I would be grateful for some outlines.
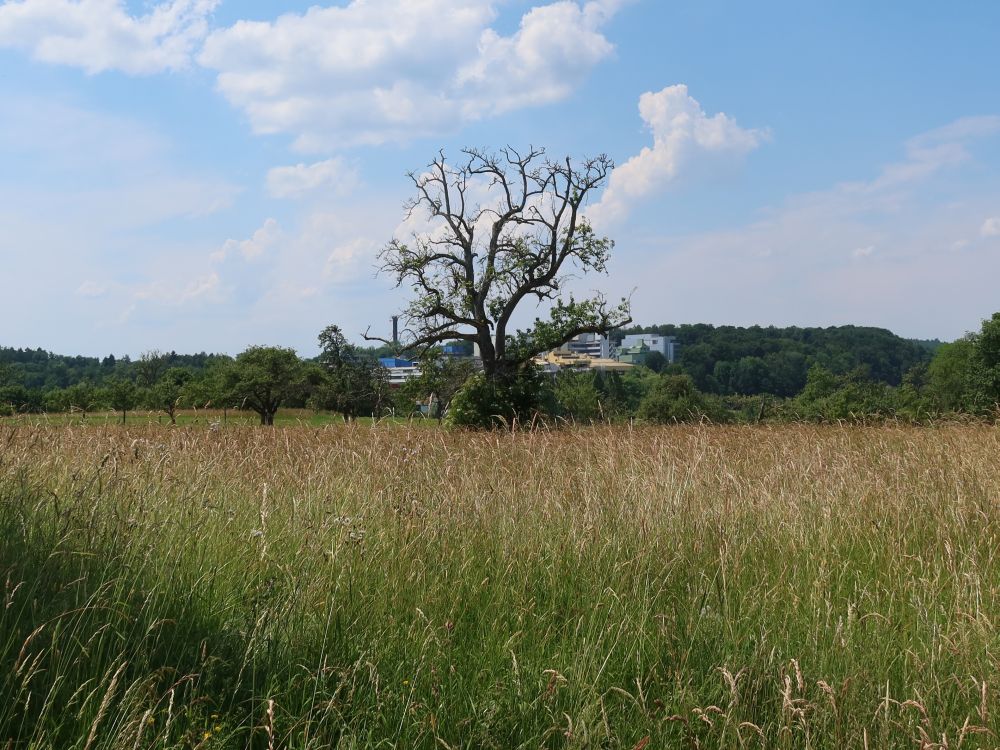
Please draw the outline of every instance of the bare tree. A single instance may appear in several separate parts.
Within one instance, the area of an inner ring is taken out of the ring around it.
[[[405,325],[402,347],[420,352],[447,341],[462,340],[477,344],[487,378],[512,374],[539,353],[555,348],[583,332],[603,333],[631,322],[628,300],[610,306],[601,294],[579,301],[561,290],[573,273],[604,272],[614,242],[595,233],[581,212],[588,198],[605,183],[614,163],[604,155],[575,164],[569,158],[558,162],[549,160],[542,149],[533,148],[522,154],[510,147],[495,153],[466,148],[458,165],[449,164],[442,151],[422,173],[410,173],[417,195],[406,205],[410,217],[423,210],[429,214],[430,226],[406,239],[395,238],[381,251],[382,271],[394,275],[398,286],[409,286],[414,295],[403,314]],[[552,304],[546,319],[537,318],[527,330],[511,330],[513,315],[525,299]]]

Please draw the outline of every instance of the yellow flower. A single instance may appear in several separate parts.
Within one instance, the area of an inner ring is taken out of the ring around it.
[[[215,725],[214,727],[214,731],[217,732],[221,731],[222,728],[221,725]]]
[[[205,731],[203,736],[203,740],[205,740],[209,739],[212,735],[213,734],[209,731]]]
[[[409,680],[403,680],[403,683],[401,683],[405,686],[407,686],[411,683],[410,682]]]

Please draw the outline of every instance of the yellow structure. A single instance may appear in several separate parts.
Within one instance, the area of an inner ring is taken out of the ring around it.
[[[613,359],[592,357],[559,348],[534,358],[535,365],[541,369],[550,372],[566,369],[576,371],[594,370],[623,372],[632,369],[634,365],[623,363]]]

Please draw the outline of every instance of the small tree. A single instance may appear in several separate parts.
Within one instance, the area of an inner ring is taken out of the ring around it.
[[[495,154],[467,148],[458,164],[449,163],[442,152],[423,172],[409,175],[417,192],[407,210],[425,212],[432,224],[409,237],[393,239],[381,254],[383,272],[393,275],[398,286],[408,286],[414,295],[404,311],[404,348],[421,352],[448,341],[465,341],[477,345],[485,378],[494,390],[521,373],[537,354],[557,347],[583,332],[605,333],[631,321],[627,300],[610,307],[601,294],[580,301],[562,291],[572,273],[604,272],[614,242],[595,233],[582,213],[587,200],[604,185],[614,164],[606,155],[575,164],[569,159],[551,162],[539,148],[522,154],[508,147]],[[552,304],[547,319],[538,319],[526,330],[513,330],[514,314],[528,301]]]
[[[172,425],[176,424],[176,413],[185,395],[187,385],[193,379],[190,371],[184,368],[175,367],[167,369],[147,392],[147,402],[150,408],[164,412],[169,418]]]
[[[986,394],[982,392],[982,383],[980,362],[977,356],[977,345],[975,337],[970,335],[956,341],[944,344],[939,347],[928,366],[927,381],[924,389],[935,412],[964,412],[979,413],[987,408]]]
[[[637,416],[643,421],[660,424],[699,421],[706,419],[717,421],[724,419],[725,415],[717,402],[709,396],[698,391],[692,379],[686,375],[661,375],[642,401],[639,407]]]
[[[231,390],[231,379],[228,372],[232,364],[232,360],[226,357],[219,357],[212,362],[205,371],[187,385],[187,396],[192,405],[202,408],[214,408],[223,410],[223,423],[228,421],[228,411],[236,401],[236,397]]]
[[[157,350],[152,350],[142,354],[139,360],[133,364],[139,386],[146,388],[154,388],[169,368],[169,355]]]
[[[364,357],[356,346],[349,343],[338,326],[332,325],[324,329],[318,336],[321,352],[318,358],[320,373],[312,399],[313,406],[340,413],[346,421],[351,421],[364,414],[377,414],[388,397],[388,373],[377,360]]]
[[[100,394],[91,381],[87,380],[83,380],[70,386],[64,390],[67,405],[70,410],[79,410],[84,418],[98,406]]]
[[[294,350],[289,348],[253,346],[237,356],[234,362],[225,369],[224,390],[242,406],[250,408],[259,415],[261,425],[272,426],[279,407],[289,399],[302,393],[306,386],[306,369]]]
[[[108,397],[110,405],[117,411],[122,412],[122,425],[126,424],[127,412],[135,408],[138,401],[138,391],[134,382],[130,380],[122,378],[115,378],[109,381],[107,388]]]
[[[983,321],[981,329],[975,339],[975,351],[981,370],[980,380],[984,394],[994,412],[1000,407],[1000,312],[997,312],[989,319]]]

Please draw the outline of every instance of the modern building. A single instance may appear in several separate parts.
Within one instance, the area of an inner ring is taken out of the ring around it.
[[[648,351],[656,351],[662,354],[668,363],[675,364],[680,346],[673,336],[665,336],[653,333],[627,334],[621,342],[618,353],[619,359],[627,352],[631,352],[633,356],[639,353],[644,345]]]
[[[535,366],[547,373],[555,373],[563,370],[570,371],[590,371],[595,370],[603,372],[617,371],[621,373],[632,368],[632,364],[624,363],[605,357],[594,357],[562,349],[558,349],[538,356],[534,360]]]
[[[562,346],[562,350],[595,358],[609,359],[611,355],[610,348],[610,342],[607,336],[593,333],[582,333]]]
[[[405,359],[392,357],[378,359],[380,363],[388,372],[389,387],[394,388],[398,387],[410,379],[419,376],[420,372],[419,366],[413,361]]]
[[[618,347],[615,353],[616,359],[620,362],[635,365],[644,365],[647,357],[652,350],[644,344],[641,343],[633,346],[622,346]]]

